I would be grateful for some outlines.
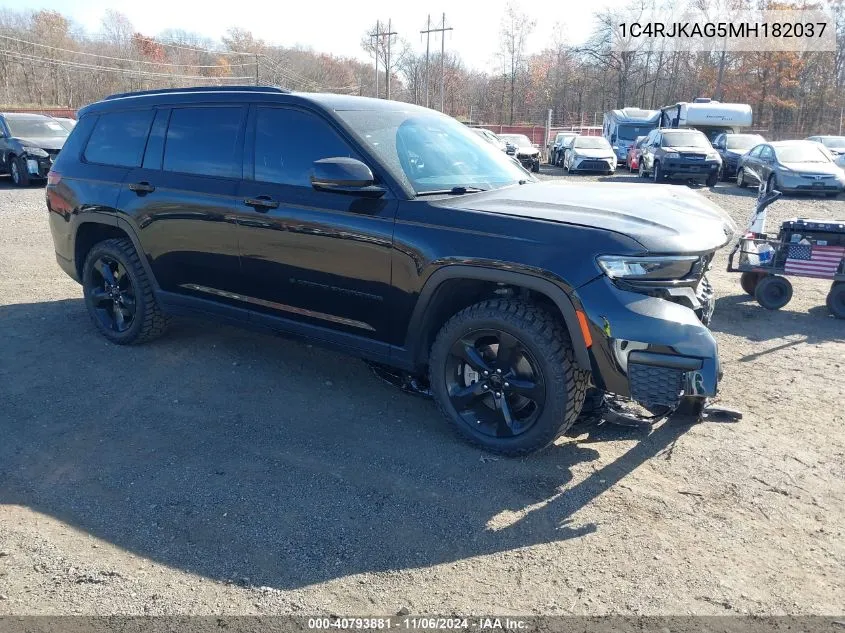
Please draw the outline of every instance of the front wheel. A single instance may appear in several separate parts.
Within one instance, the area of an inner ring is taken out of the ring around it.
[[[737,187],[744,188],[748,185],[745,179],[744,169],[741,166],[737,171],[736,180]]]
[[[663,181],[664,177],[660,163],[655,162],[653,169],[653,178],[654,182],[658,183]]]
[[[777,183],[775,175],[771,174],[768,179],[765,191],[769,193],[773,191],[777,190]]]
[[[789,280],[784,277],[773,275],[767,275],[758,281],[754,291],[755,298],[760,305],[765,308],[771,310],[777,310],[788,304],[792,297],[793,289]]]
[[[14,184],[19,187],[27,187],[30,183],[30,178],[27,170],[26,161],[20,157],[11,158],[10,172],[11,170],[11,177]]]
[[[638,166],[638,174],[640,178],[645,178],[647,177],[642,160],[641,160]]]
[[[540,165],[539,161],[538,161],[534,163],[533,162],[531,171],[534,173],[539,173],[540,171]]]
[[[709,175],[706,181],[706,186],[711,187],[715,187],[719,179],[719,172],[714,172]]]
[[[429,361],[432,394],[439,409],[463,438],[492,452],[513,456],[530,453],[545,447],[572,425],[581,411],[588,383],[588,374],[577,367],[569,337],[563,325],[547,311],[533,304],[516,300],[502,299],[485,301],[466,308],[451,318],[441,329],[431,350]]]

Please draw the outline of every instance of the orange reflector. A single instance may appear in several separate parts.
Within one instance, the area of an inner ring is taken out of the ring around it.
[[[589,348],[592,346],[592,338],[589,330],[587,318],[584,312],[580,310],[576,310],[576,313],[583,337],[585,342],[586,347]]]

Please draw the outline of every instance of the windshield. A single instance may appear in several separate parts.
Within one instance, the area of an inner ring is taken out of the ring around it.
[[[458,187],[471,187],[483,189],[497,188],[516,184],[520,181],[533,181],[532,177],[511,158],[460,123],[450,117],[429,113],[378,110],[374,111],[338,111],[337,113],[357,135],[365,146],[379,158],[399,180],[410,186],[418,194],[429,191],[447,190]]]
[[[766,141],[761,135],[747,134],[731,134],[726,136],[726,149],[743,150],[747,150]]]
[[[40,137],[66,137],[69,132],[60,122],[46,118],[20,118],[8,116],[6,120],[7,125],[13,137],[23,138]]]
[[[829,157],[820,147],[809,144],[803,144],[783,147],[775,147],[775,153],[778,159],[782,163],[827,163],[831,162]]]
[[[657,127],[656,123],[654,124],[625,124],[617,126],[617,136],[619,140],[630,141],[634,141],[639,136],[647,135],[649,132]]]
[[[689,147],[706,149],[710,149],[711,145],[707,138],[700,132],[667,132],[663,134],[662,147]]]
[[[610,149],[610,145],[606,139],[602,137],[594,137],[580,136],[575,139],[572,147],[583,149]]]
[[[824,136],[820,137],[820,141],[825,147],[832,148],[841,148],[845,147],[845,137],[841,136]]]
[[[500,136],[503,140],[519,147],[533,147],[532,143],[527,136],[523,135],[513,134],[505,134]]]

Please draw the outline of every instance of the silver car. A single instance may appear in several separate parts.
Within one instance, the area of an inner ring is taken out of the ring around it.
[[[611,175],[615,172],[617,161],[616,154],[607,139],[597,136],[576,136],[571,142],[565,153],[564,166],[568,173],[573,174],[577,171],[600,171]]]
[[[807,140],[818,142],[825,146],[832,156],[836,164],[841,168],[845,168],[845,136],[822,135],[824,136],[810,136]]]
[[[736,183],[740,187],[763,184],[767,190],[777,190],[785,192],[803,192],[824,194],[832,198],[845,190],[845,172],[835,164],[829,152],[817,142],[804,140],[765,143],[757,145],[739,159],[737,169]]]

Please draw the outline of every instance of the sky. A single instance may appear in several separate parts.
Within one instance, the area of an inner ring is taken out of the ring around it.
[[[299,0],[256,0],[244,4],[189,0],[33,0],[25,4],[28,9],[54,9],[71,18],[92,34],[98,32],[104,11],[110,7],[126,15],[138,31],[146,35],[155,35],[168,28],[184,29],[217,40],[233,25],[252,31],[253,35],[271,44],[286,46],[303,45],[318,51],[368,60],[360,45],[362,35],[378,20],[392,19],[393,30],[419,51],[425,51],[425,42],[419,32],[424,28],[428,11],[439,27],[442,12],[446,12],[447,25],[455,29],[446,36],[446,49],[458,52],[469,67],[481,70],[491,70],[498,41],[500,22],[508,0],[479,0],[451,2],[436,0],[430,4],[404,0],[369,0],[363,3],[346,0],[325,0],[315,3]],[[537,25],[529,41],[528,53],[537,52],[551,44],[557,23],[561,26],[567,42],[581,43],[591,29],[593,12],[605,7],[623,5],[626,0],[540,0],[521,0],[520,9],[536,20]],[[19,10],[21,4],[0,0],[0,5]],[[440,48],[440,40],[432,38],[432,47]]]

